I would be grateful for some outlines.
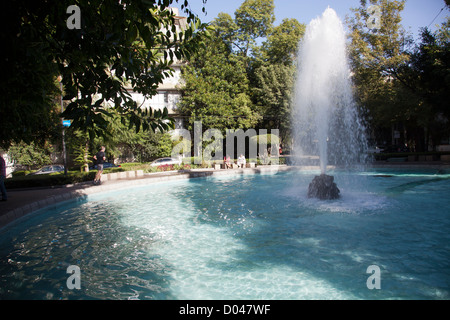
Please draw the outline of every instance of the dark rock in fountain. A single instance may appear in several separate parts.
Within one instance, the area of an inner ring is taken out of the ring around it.
[[[308,197],[313,198],[317,198],[323,200],[328,200],[335,199],[339,198],[340,191],[337,186],[334,182],[334,177],[324,174],[319,175],[321,176],[315,176],[311,183],[309,184],[308,193]]]

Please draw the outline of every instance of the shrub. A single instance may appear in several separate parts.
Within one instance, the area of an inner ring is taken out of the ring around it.
[[[157,170],[164,171],[169,171],[174,170],[174,165],[173,165],[165,164],[167,165],[163,165],[156,167],[159,169]]]
[[[181,164],[179,165],[174,165],[174,170],[188,170],[192,169],[191,165],[189,164]]]
[[[31,175],[15,177],[5,180],[5,186],[10,189],[19,188],[42,187],[56,186],[77,183],[81,182],[90,181],[94,179],[96,171],[92,171],[90,172],[69,172],[67,176],[62,173],[57,173],[42,175]]]
[[[145,168],[144,171],[146,173],[153,173],[158,172],[158,168],[154,166],[147,166],[146,170]]]
[[[12,176],[15,177],[25,176],[29,174],[34,171],[28,170],[19,170],[12,172]]]
[[[104,169],[103,174],[119,172],[128,171],[130,170],[125,170],[124,168],[120,167],[112,167],[114,168],[110,168]]]

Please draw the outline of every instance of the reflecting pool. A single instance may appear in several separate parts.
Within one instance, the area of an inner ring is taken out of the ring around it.
[[[450,299],[450,174],[435,171],[375,170],[362,173],[332,172],[341,191],[341,199],[326,201],[306,198],[308,184],[318,172],[310,171],[200,178],[162,183],[93,195],[84,200],[68,202],[36,212],[0,230],[0,299]],[[80,289],[70,289],[67,284],[70,277],[67,268],[74,265],[79,267]],[[368,289],[368,283],[376,275],[381,289]],[[368,273],[368,266],[379,266],[379,274]]]

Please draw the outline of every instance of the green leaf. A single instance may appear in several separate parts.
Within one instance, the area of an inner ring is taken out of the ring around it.
[[[127,33],[128,43],[131,43],[136,40],[136,39],[138,35],[138,29],[134,23],[132,23],[129,28]]]

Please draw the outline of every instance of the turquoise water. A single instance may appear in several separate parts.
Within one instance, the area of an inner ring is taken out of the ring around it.
[[[306,198],[307,186],[317,172],[285,172],[272,175],[245,175],[203,178],[163,183],[90,196],[82,201],[64,203],[52,209],[41,210],[0,231],[0,299],[450,299],[450,175],[427,172],[385,170],[353,174],[341,172],[333,173],[342,195],[341,200],[321,201]],[[66,282],[71,275],[66,272],[69,265],[79,266],[81,289],[69,289]],[[373,275],[366,270],[371,265],[378,265],[380,289],[368,289],[366,280]]]

